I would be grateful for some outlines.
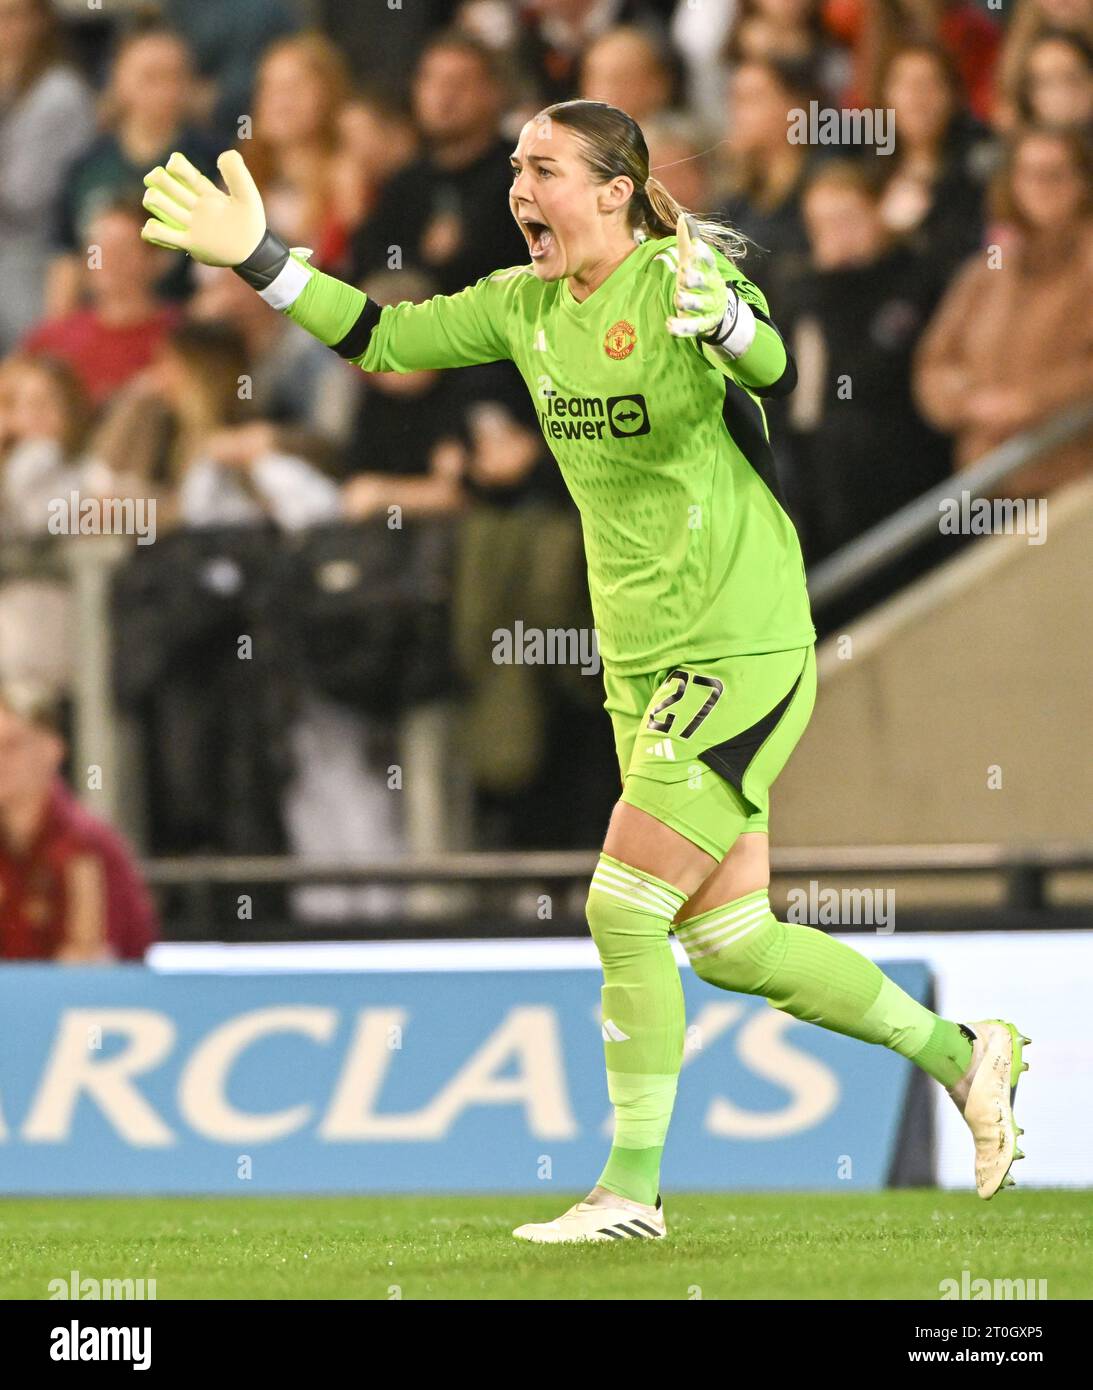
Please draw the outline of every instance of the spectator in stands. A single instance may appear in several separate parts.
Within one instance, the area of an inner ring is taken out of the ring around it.
[[[353,521],[363,521],[397,506],[406,516],[449,513],[459,510],[464,502],[463,478],[466,456],[459,435],[459,411],[465,395],[464,377],[478,369],[460,371],[423,371],[369,374],[363,389],[348,457],[352,475],[342,488],[344,514]],[[362,287],[378,303],[421,302],[436,292],[435,283],[414,271],[387,271],[369,278]]]
[[[365,520],[397,505],[406,515],[454,513],[470,499],[506,506],[530,500],[564,504],[567,494],[545,445],[523,381],[510,363],[494,363],[453,371],[417,371],[409,373],[369,373],[366,381],[348,457],[352,475],[342,488],[345,514],[353,520]],[[435,283],[415,271],[384,272],[366,281],[363,289],[378,302],[420,302],[435,293]]]
[[[2,367],[3,406],[0,415],[0,535],[42,536],[48,533],[50,503],[80,488],[91,419],[91,406],[76,374],[66,363],[54,359],[13,356]]]
[[[1017,0],[1006,34],[997,73],[997,89],[995,107],[995,122],[1000,129],[1011,130],[1017,124],[1019,96],[1025,80],[1028,52],[1034,42],[1046,32],[1074,34],[1093,46],[1093,7],[1088,0]]]
[[[374,212],[384,187],[392,175],[409,163],[417,153],[417,134],[410,116],[394,101],[376,91],[358,93],[343,105],[338,117],[338,139],[330,180],[330,193],[336,220],[346,228],[357,228]]]
[[[213,169],[219,149],[210,136],[193,124],[191,114],[196,91],[189,52],[183,38],[157,20],[142,22],[124,34],[114,56],[101,105],[101,132],[66,172],[60,203],[57,230],[58,256],[51,267],[47,312],[53,318],[78,307],[88,250],[85,236],[96,212],[125,198],[138,204],[143,196],[143,176],[152,166],[165,163],[174,149],[185,153],[198,167]],[[171,258],[159,290],[167,298],[184,299],[191,288],[188,258]]]
[[[951,468],[947,441],[927,427],[912,404],[909,377],[912,352],[937,300],[938,284],[930,266],[895,240],[885,224],[877,192],[859,163],[831,161],[809,177],[802,207],[811,247],[810,264],[781,305],[780,315],[800,373],[797,388],[787,403],[791,503],[801,519],[808,562],[819,561],[946,477]]]
[[[463,482],[471,502],[504,509],[533,503],[569,511],[569,497],[555,462],[546,449],[523,384],[503,370],[505,364],[491,364],[464,378],[460,437],[465,449]]]
[[[1088,145],[1078,133],[1032,129],[1016,137],[995,189],[995,211],[1008,235],[971,259],[947,292],[919,348],[914,384],[922,411],[935,426],[954,435],[957,467],[969,467],[1002,441],[1093,395],[1093,321],[1087,309],[1093,301],[1093,172]],[[1087,442],[1059,448],[998,485],[1005,496],[1037,496],[1090,470],[1091,457]]]
[[[732,65],[753,61],[784,63],[813,72],[820,95],[835,102],[850,78],[850,59],[848,51],[835,41],[824,25],[820,0],[742,0],[723,48],[724,61]]]
[[[71,492],[83,489],[86,473],[84,456],[91,410],[76,376],[65,364],[49,359],[34,359],[12,356],[0,366],[0,548],[10,562],[19,540],[42,541],[50,532],[51,507],[58,503],[66,507]],[[73,672],[71,599],[64,579],[52,571],[21,570],[17,564],[12,572],[6,565],[0,579],[0,678],[28,681],[58,695],[69,690]]]
[[[432,276],[441,293],[453,293],[494,270],[527,262],[527,244],[513,220],[503,214],[512,177],[509,161],[512,144],[498,135],[498,122],[505,95],[493,54],[477,40],[448,30],[432,39],[423,50],[413,84],[413,112],[423,139],[424,155],[391,177],[372,216],[363,225],[354,242],[354,278],[360,281],[378,270],[393,268],[418,269]]]
[[[298,331],[289,320],[265,303],[246,282],[227,269],[196,266],[197,290],[189,310],[193,321],[227,323],[242,335],[250,365],[251,405],[255,413],[277,427],[278,445],[284,452],[297,453],[329,468],[348,443],[364,375],[309,335]]]
[[[894,49],[910,41],[936,44],[948,54],[958,74],[967,105],[978,121],[990,121],[994,97],[994,77],[1000,42],[1000,30],[991,17],[973,0],[857,0],[855,59],[855,80],[851,91],[846,94],[846,105],[882,106],[883,77]]]
[[[523,57],[527,52],[531,19],[523,9],[522,0],[459,0],[449,21],[451,28],[475,38],[490,50],[505,77],[506,107],[500,121],[501,131],[515,142],[524,123],[541,109],[540,86],[536,76],[524,64]]]
[[[1023,122],[1063,127],[1093,133],[1093,47],[1082,35],[1047,31],[1030,44],[1018,91],[1018,110]]]
[[[608,814],[615,773],[604,762],[610,745],[600,737],[595,718],[603,701],[596,682],[572,665],[498,664],[493,658],[497,627],[525,624],[592,631],[593,621],[582,571],[580,526],[556,464],[546,447],[526,386],[510,363],[491,363],[455,371],[368,375],[352,463],[364,471],[344,485],[345,512],[354,520],[392,519],[386,508],[399,506],[398,524],[412,517],[458,517],[451,595],[451,636],[463,681],[461,757],[474,785],[487,842],[572,846],[587,841]],[[334,846],[350,857],[402,850],[401,839],[392,842],[393,801],[378,775],[359,760],[367,720],[308,698],[308,717],[298,725],[299,777],[285,804],[295,852],[329,858]],[[436,286],[417,272],[386,272],[366,281],[363,288],[378,302],[422,301]],[[573,803],[574,779],[589,792]],[[336,807],[337,831],[330,830],[331,809]]]
[[[158,0],[166,22],[186,37],[202,78],[201,113],[213,123],[223,149],[240,136],[239,119],[253,112],[252,91],[259,62],[271,44],[301,28],[301,5],[295,0],[168,0]]]
[[[5,354],[43,313],[47,269],[50,257],[50,219],[66,167],[94,135],[93,100],[82,79],[61,60],[56,15],[48,0],[5,0],[0,10],[0,285],[0,355]]]
[[[619,26],[608,31],[592,42],[583,56],[580,72],[579,95],[583,99],[603,101],[626,111],[641,125],[675,104],[679,73],[666,44],[654,32],[631,26]]]
[[[224,323],[181,324],[163,345],[150,375],[150,392],[168,409],[175,427],[170,472],[177,488],[175,520],[187,526],[220,526],[252,524],[269,518],[288,531],[332,519],[338,514],[338,491],[334,484],[306,460],[278,451],[276,429],[268,420],[249,418],[241,389],[250,376],[243,335]]]
[[[29,355],[52,355],[70,363],[96,406],[150,364],[157,348],[179,318],[179,308],[159,298],[154,287],[163,270],[165,256],[139,237],[146,215],[140,204],[118,199],[102,208],[93,216],[87,230],[89,253],[82,277],[88,305],[45,321],[28,334],[22,346]]]
[[[491,633],[515,618],[591,628],[579,562],[580,532],[555,462],[547,451],[523,382],[509,363],[495,363],[455,371],[369,374],[355,444],[349,453],[356,467],[367,470],[348,480],[343,489],[345,515],[357,521],[390,516],[387,508],[398,506],[400,519],[459,514],[452,620],[453,636],[465,678],[466,761],[480,793],[499,797],[489,811],[507,825],[544,835],[544,802],[528,790],[545,766],[548,725],[561,700],[567,710],[589,696],[594,686],[571,669],[499,666],[491,659]],[[380,303],[427,298],[436,287],[421,275],[404,271],[384,273],[365,282],[364,289]],[[548,771],[554,780],[588,751],[575,734],[560,753],[555,746]],[[375,812],[381,834],[391,811]]]
[[[595,629],[582,569],[580,522],[569,500],[533,486],[541,446],[517,415],[493,401],[470,411],[471,456],[466,473],[474,492],[457,534],[456,572],[452,598],[452,634],[463,691],[460,750],[477,794],[477,807],[486,843],[545,847],[584,844],[608,814],[613,778],[602,757],[609,745],[600,737],[598,683],[573,663],[546,664],[497,662],[496,649],[498,630],[559,628],[591,635]]]
[[[351,228],[340,222],[332,192],[339,138],[339,119],[350,90],[349,71],[334,41],[315,31],[284,38],[270,47],[263,56],[255,87],[253,132],[241,142],[248,166],[261,184],[269,222],[288,243],[312,247],[314,264],[330,269],[342,265]]]
[[[882,181],[881,216],[892,233],[908,239],[922,256],[929,258],[940,284],[947,281],[962,261],[980,244],[983,225],[983,190],[994,154],[987,132],[964,113],[958,75],[944,51],[934,45],[918,43],[895,49],[884,76],[883,104],[894,113],[895,149],[889,154],[874,153],[871,172]]]
[[[683,206],[698,210],[709,208],[711,197],[710,175],[711,171],[709,149],[698,124],[684,113],[668,112],[645,123],[643,129],[650,154],[650,170]]]
[[[807,242],[800,207],[800,197],[808,168],[816,153],[807,146],[789,141],[789,113],[794,109],[807,110],[811,94],[803,76],[795,70],[770,61],[741,63],[732,76],[730,98],[733,115],[727,141],[729,164],[728,196],[715,213],[756,242],[755,272],[769,300],[776,301],[782,285],[806,256]]]
[[[531,0],[522,7],[524,30],[517,48],[517,60],[520,67],[531,74],[543,105],[576,97],[582,56],[599,36],[618,25],[637,25],[662,31],[672,3],[659,3],[655,0]]]
[[[140,959],[158,935],[157,917],[127,845],[111,828],[80,806],[59,775],[65,749],[56,712],[47,700],[32,689],[11,684],[0,687],[0,958],[78,963]]]
[[[705,131],[716,131],[723,122],[727,96],[728,68],[723,58],[723,49],[736,15],[738,0],[706,0],[702,6],[692,5],[689,0],[677,0],[669,26],[670,38],[683,66],[687,110]]]

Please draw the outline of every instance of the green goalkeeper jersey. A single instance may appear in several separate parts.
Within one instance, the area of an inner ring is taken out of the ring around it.
[[[798,537],[779,497],[760,393],[786,369],[786,356],[762,295],[720,252],[714,251],[723,273],[760,318],[756,342],[727,377],[694,340],[672,337],[664,325],[673,308],[677,260],[675,236],[641,242],[586,300],[575,301],[566,279],[543,283],[529,265],[498,270],[454,295],[378,307],[354,288],[315,272],[286,313],[367,372],[446,368],[512,359],[531,393],[543,433],[581,515],[593,609],[602,661],[622,675],[654,672],[680,662],[805,647],[815,640]]]

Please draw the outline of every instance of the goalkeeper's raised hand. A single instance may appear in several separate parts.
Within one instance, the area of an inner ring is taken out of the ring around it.
[[[750,346],[755,334],[754,318],[750,307],[725,280],[711,249],[699,236],[695,219],[689,214],[681,213],[677,222],[677,243],[679,258],[674,299],[677,315],[666,319],[668,332],[677,337],[691,337],[720,350],[729,358],[737,358]]]
[[[157,166],[144,179],[147,191],[143,199],[144,208],[153,214],[142,229],[142,238],[152,244],[187,252],[193,259],[208,265],[236,267],[249,260],[267,237],[266,218],[261,196],[239,152],[227,151],[221,154],[216,163],[227,187],[226,194],[179,152],[172,153],[165,166]]]

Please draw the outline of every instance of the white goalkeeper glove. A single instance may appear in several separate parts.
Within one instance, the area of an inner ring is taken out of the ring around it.
[[[750,307],[725,280],[710,247],[699,237],[695,218],[682,212],[677,220],[677,243],[679,258],[674,299],[677,315],[666,319],[666,328],[675,337],[692,337],[719,349],[731,358],[738,357],[750,347],[755,335],[755,320]]]
[[[182,154],[175,151],[165,165],[155,168],[143,179],[147,189],[142,205],[153,214],[142,230],[142,238],[155,244],[184,251],[203,264],[233,267],[242,263],[256,250],[266,233],[266,218],[261,196],[239,152],[225,151],[216,162],[229,192],[223,192]]]
[[[241,155],[233,150],[221,154],[216,163],[228,189],[225,194],[181,153],[173,152],[165,166],[158,166],[145,177],[144,207],[153,214],[141,231],[142,238],[155,245],[184,251],[200,263],[232,268],[277,307],[277,286],[269,290],[290,259],[290,248],[268,228],[261,195]],[[299,248],[305,260],[310,251]],[[310,273],[300,266],[298,276]]]

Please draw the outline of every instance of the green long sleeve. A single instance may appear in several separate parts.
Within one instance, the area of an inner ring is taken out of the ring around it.
[[[313,270],[306,285],[286,311],[288,317],[367,372],[396,372],[457,367],[508,359],[512,355],[502,329],[507,317],[505,299],[512,276],[523,272],[519,269],[498,271],[453,295],[438,295],[417,304],[409,301],[381,307],[356,288],[322,272]]]

